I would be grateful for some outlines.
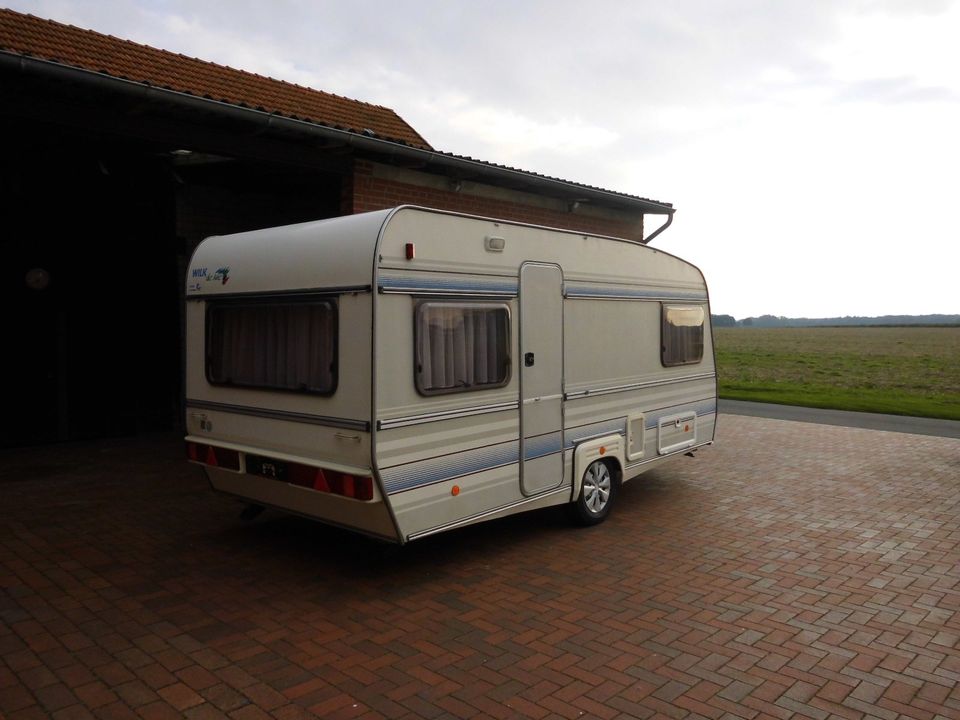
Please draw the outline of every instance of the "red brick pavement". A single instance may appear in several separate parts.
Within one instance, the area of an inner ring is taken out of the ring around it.
[[[626,486],[615,514],[599,528],[570,529],[559,511],[539,512],[442,535],[387,552],[360,537],[276,513],[242,526],[235,501],[210,493],[198,469],[182,462],[180,442],[167,437],[3,453],[0,466],[0,715],[6,718],[407,718],[682,718],[939,720],[960,717],[960,546],[960,441],[742,417],[722,417],[718,446],[666,466]]]

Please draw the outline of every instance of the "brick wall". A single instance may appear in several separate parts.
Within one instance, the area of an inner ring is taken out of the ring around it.
[[[642,214],[595,207],[585,203],[572,212],[566,201],[467,181],[460,182],[458,189],[449,178],[412,170],[396,168],[358,159],[354,164],[354,174],[345,182],[341,208],[344,214],[358,213],[411,204],[533,224],[638,240],[642,239],[644,230]]]

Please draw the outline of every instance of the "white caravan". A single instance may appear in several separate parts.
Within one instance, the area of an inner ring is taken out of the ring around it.
[[[578,520],[589,525],[606,518],[622,483],[669,458],[713,442],[716,417],[716,377],[707,288],[700,270],[679,258],[636,242],[406,206],[394,209],[211,238],[199,244],[188,269],[186,299],[186,437],[189,459],[203,465],[214,489],[249,501],[252,509],[270,506],[400,543],[465,525],[547,506],[567,504]]]

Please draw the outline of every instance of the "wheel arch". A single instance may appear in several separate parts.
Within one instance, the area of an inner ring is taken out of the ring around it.
[[[621,483],[625,464],[625,440],[623,435],[618,433],[583,441],[575,446],[573,465],[573,482],[571,503],[578,498],[581,491],[583,476],[588,466],[595,460],[603,460],[609,465],[616,481]]]

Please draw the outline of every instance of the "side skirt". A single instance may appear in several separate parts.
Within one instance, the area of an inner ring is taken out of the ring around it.
[[[483,521],[504,517],[520,512],[563,504],[570,501],[570,486],[563,486],[557,489],[496,508],[428,529],[407,535],[406,541],[410,541],[449,530]]]

